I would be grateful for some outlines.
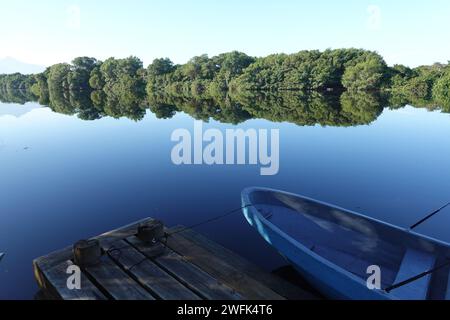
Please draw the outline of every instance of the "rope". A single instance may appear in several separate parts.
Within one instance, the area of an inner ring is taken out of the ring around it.
[[[196,228],[213,222],[223,219],[244,209],[248,207],[255,206],[253,205],[246,205],[239,208],[230,211],[226,213],[216,217],[207,220],[190,226],[181,229],[171,233],[167,233],[165,234],[169,237],[173,235],[187,231],[187,230]]]
[[[186,231],[192,229],[214,222],[225,218],[239,212],[244,209],[248,207],[255,206],[253,205],[247,205],[230,211],[224,214],[212,218],[181,229],[174,232],[170,233],[165,232],[164,237],[165,239],[163,244],[166,251],[168,247],[168,238],[172,236]],[[122,250],[127,248],[130,246],[125,246],[121,248],[116,248],[113,244],[109,249],[104,252],[109,256],[119,261],[122,255]],[[152,259],[146,256],[145,258],[126,269],[130,271],[134,268],[140,265],[146,261]],[[120,254],[117,256],[112,256],[113,252],[117,252]],[[119,239],[116,241],[121,241],[124,239]]]
[[[410,230],[412,230],[416,228],[420,225],[422,224],[431,218],[435,215],[443,210],[449,206],[450,206],[450,202],[435,211],[428,215],[424,218],[419,221],[410,227]]]
[[[386,292],[389,293],[393,290],[397,289],[404,286],[408,284],[416,281],[424,277],[442,269],[450,265],[450,261],[447,261],[447,262],[431,270],[422,273],[406,280],[399,283],[393,285],[385,289]]]
[[[104,252],[113,259],[120,261],[120,260],[122,256],[122,250],[126,249],[130,247],[130,245],[125,246],[120,248],[116,248],[113,246],[107,250]],[[131,270],[149,259],[150,258],[146,257],[145,258],[128,268],[124,268],[128,271],[132,271]],[[113,256],[113,252],[118,252],[118,256],[114,255]]]

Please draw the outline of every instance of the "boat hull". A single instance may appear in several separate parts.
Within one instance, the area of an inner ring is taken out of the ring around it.
[[[265,219],[254,206],[251,205],[250,199],[243,194],[243,210],[245,217],[251,226],[253,226],[263,238],[283,256],[287,259],[290,264],[315,288],[325,296],[330,299],[345,300],[389,300],[393,299],[380,290],[370,290],[365,282],[350,274],[337,269],[336,266],[330,263],[284,233]]]

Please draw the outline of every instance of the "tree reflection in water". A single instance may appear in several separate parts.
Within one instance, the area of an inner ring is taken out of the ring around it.
[[[34,95],[26,91],[16,90],[7,92],[0,91],[0,102],[24,104],[31,101],[35,101],[50,108],[53,112],[69,115],[76,115],[83,120],[95,120],[104,117],[122,118],[123,117],[138,121],[142,120],[149,109],[157,118],[168,119],[180,112],[187,114],[195,119],[204,121],[215,120],[223,123],[238,124],[251,119],[264,119],[274,122],[287,122],[302,126],[354,126],[370,124],[377,119],[385,107],[398,108],[405,106],[409,102],[397,96],[377,93],[348,91],[341,93],[298,92],[288,91],[279,93],[249,92],[235,94],[231,93],[204,98],[180,95],[172,95],[165,93],[155,93],[146,96],[139,92],[106,93],[102,91],[77,90],[79,91],[50,90],[38,100]],[[434,105],[423,102],[416,105],[430,109],[436,109]]]

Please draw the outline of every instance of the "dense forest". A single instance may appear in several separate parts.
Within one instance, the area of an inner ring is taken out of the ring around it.
[[[156,59],[146,69],[140,59],[133,57],[122,59],[110,58],[103,62],[89,57],[78,57],[70,64],[62,63],[51,66],[42,73],[33,75],[12,74],[0,75],[0,100],[12,102],[38,101],[42,104],[50,106],[54,111],[66,114],[77,114],[84,119],[96,119],[103,116],[124,117],[139,120],[144,116],[147,106],[160,117],[169,117],[178,111],[184,111],[200,119],[212,118],[223,121],[235,123],[254,117],[261,117],[276,121],[288,121],[304,125],[319,123],[325,125],[350,125],[370,123],[380,114],[384,105],[394,108],[410,104],[418,107],[437,108],[450,113],[450,64],[436,64],[412,69],[402,65],[388,66],[380,55],[375,52],[357,49],[339,49],[322,51],[303,51],[293,54],[276,54],[259,58],[252,57],[240,52],[225,53],[211,58],[206,55],[195,57],[183,65],[176,65],[169,58]]]

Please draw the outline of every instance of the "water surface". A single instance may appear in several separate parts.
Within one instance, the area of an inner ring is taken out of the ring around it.
[[[239,207],[241,189],[250,186],[262,186],[281,189],[333,203],[406,228],[450,199],[450,142],[450,115],[411,107],[374,112],[374,119],[337,127],[331,125],[323,126],[312,123],[302,126],[284,121],[279,122],[243,117],[236,126],[212,120],[204,124],[204,128],[280,129],[280,173],[275,176],[260,176],[258,166],[174,166],[169,155],[174,144],[169,137],[176,128],[193,129],[193,117],[179,111],[171,119],[159,119],[148,109],[141,121],[105,117],[92,121],[81,120],[75,115],[65,115],[34,103],[22,105],[0,103],[0,250],[8,253],[0,265],[0,299],[31,299],[37,290],[32,271],[32,259],[86,238],[148,216],[161,219],[168,225],[190,225]],[[240,213],[221,221],[200,227],[198,231],[269,270],[282,266],[284,262],[247,224]],[[420,227],[417,231],[449,242],[450,209]],[[267,110],[265,106],[254,105],[260,112]]]

